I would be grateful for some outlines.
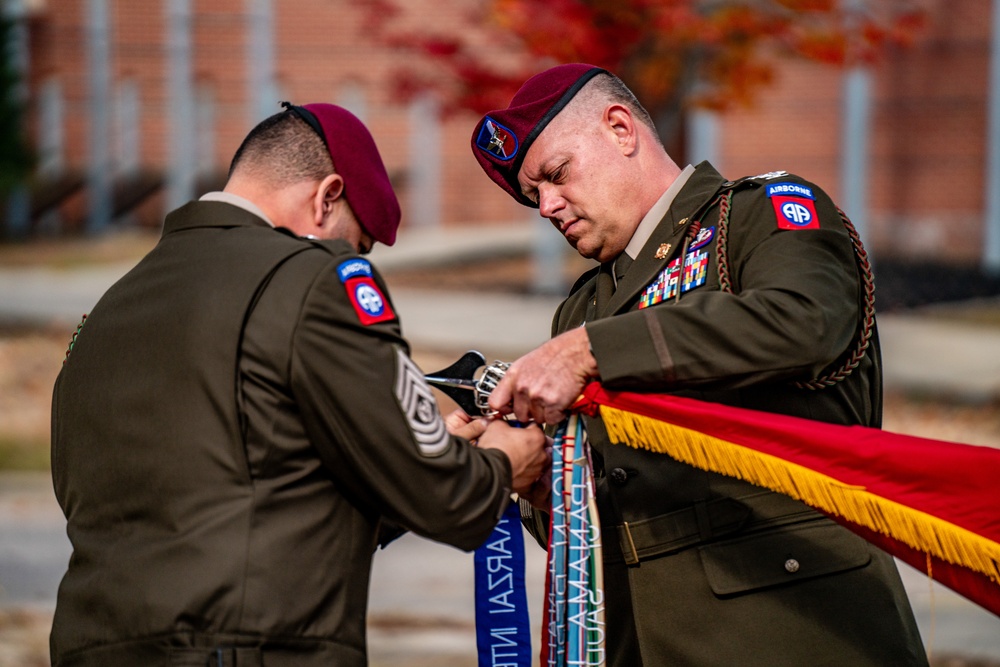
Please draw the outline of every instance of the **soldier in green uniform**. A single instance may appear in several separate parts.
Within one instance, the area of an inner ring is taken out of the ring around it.
[[[490,406],[521,420],[552,424],[561,419],[586,382],[596,380],[613,389],[671,393],[701,400],[841,424],[880,425],[882,404],[879,348],[872,310],[870,273],[834,203],[818,186],[782,171],[730,182],[707,163],[681,169],[664,150],[647,112],[616,76],[586,64],[556,66],[526,81],[507,108],[487,114],[474,129],[471,148],[487,175],[519,202],[538,209],[580,254],[600,264],[582,276],[554,315],[552,340],[513,363],[491,397]],[[927,665],[927,661],[910,606],[891,557],[800,502],[730,478],[697,470],[665,456],[610,443],[598,417],[586,421],[592,444],[605,556],[604,573],[609,664],[622,667],[697,666],[777,667]],[[548,517],[537,510],[525,523],[544,542]]]
[[[484,542],[515,491],[526,493],[548,464],[542,429],[443,419],[419,368],[412,361],[384,281],[363,255],[377,242],[393,244],[401,213],[374,142],[365,125],[344,109],[324,103],[288,108],[255,127],[236,154],[226,188],[168,214],[158,246],[104,295],[81,327],[53,390],[52,468],[56,495],[67,518],[73,554],[59,590],[50,641],[52,662],[60,667],[175,666],[301,667],[367,665],[365,630],[370,564],[385,521],[469,551]]]

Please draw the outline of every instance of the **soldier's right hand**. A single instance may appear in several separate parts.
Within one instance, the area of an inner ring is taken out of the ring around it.
[[[512,491],[519,494],[528,493],[540,476],[548,474],[551,466],[551,449],[547,447],[548,441],[542,429],[537,425],[532,423],[519,427],[514,427],[501,420],[493,420],[479,439],[478,444],[479,448],[495,448],[505,452],[510,462],[512,473]]]
[[[489,407],[501,414],[514,414],[517,419],[523,422],[531,421],[548,424],[556,424],[565,418],[568,408],[576,401],[585,385],[600,376],[597,362],[591,350],[589,337],[585,327],[580,326],[549,340],[511,364],[488,398]]]

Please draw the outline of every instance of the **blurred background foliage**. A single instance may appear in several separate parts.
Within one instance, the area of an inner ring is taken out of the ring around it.
[[[721,111],[749,103],[773,80],[780,63],[792,57],[840,66],[872,65],[888,50],[909,46],[927,22],[923,4],[914,0],[884,0],[880,2],[845,2],[841,0],[771,0],[760,2],[680,0],[490,0],[468,9],[460,26],[414,25],[404,10],[409,4],[392,0],[353,0],[366,11],[366,25],[377,43],[415,55],[418,65],[409,57],[395,71],[394,82],[399,100],[432,90],[446,101],[445,108],[466,108],[480,114],[505,106],[522,82],[545,67],[557,63],[585,62],[609,69],[626,81],[650,112],[667,147],[677,149],[685,110],[698,107]],[[428,59],[437,67],[420,69]]]

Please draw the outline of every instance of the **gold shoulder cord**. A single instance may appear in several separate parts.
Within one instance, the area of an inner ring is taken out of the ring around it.
[[[794,386],[804,389],[817,390],[832,386],[848,377],[859,364],[868,350],[874,332],[875,314],[874,279],[870,262],[856,229],[843,211],[837,207],[838,213],[850,236],[857,266],[864,288],[863,317],[858,329],[857,344],[840,367],[828,374],[805,382],[793,382]],[[729,270],[727,242],[728,238],[728,227],[733,190],[729,189],[721,198],[720,205],[718,240],[716,244],[720,291],[733,293]]]

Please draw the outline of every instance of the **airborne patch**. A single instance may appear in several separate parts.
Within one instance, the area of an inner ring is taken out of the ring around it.
[[[355,258],[345,261],[338,266],[338,275],[341,281],[345,286],[349,299],[363,326],[391,320],[396,317],[388,301],[375,282],[370,264],[367,260]]]
[[[767,185],[767,195],[771,200],[775,211],[778,228],[787,230],[810,229],[819,229],[820,225],[814,202],[815,198],[811,188],[797,183],[783,182]]]
[[[398,359],[395,392],[398,401],[407,418],[408,424],[422,456],[427,457],[441,456],[449,447],[451,440],[437,406],[436,400],[421,371],[400,348],[397,352]]]

